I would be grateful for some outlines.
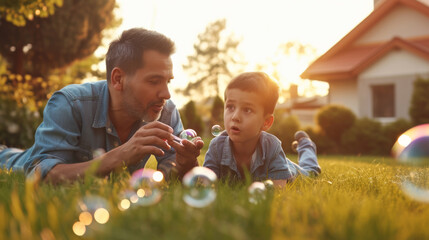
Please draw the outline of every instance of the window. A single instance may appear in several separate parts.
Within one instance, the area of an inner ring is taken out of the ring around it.
[[[394,91],[395,89],[393,84],[389,84],[387,85],[376,85],[372,86],[373,113],[373,117],[380,117],[378,118],[387,117],[395,117],[395,93]]]

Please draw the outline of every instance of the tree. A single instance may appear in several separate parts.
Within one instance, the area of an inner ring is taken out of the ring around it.
[[[57,9],[54,15],[45,18],[35,17],[32,21],[28,21],[26,25],[22,27],[18,27],[8,22],[4,19],[0,19],[0,54],[6,58],[10,66],[9,69],[12,73],[21,74],[27,73],[35,77],[46,77],[52,69],[57,69],[67,67],[75,61],[90,56],[101,43],[103,36],[103,29],[109,26],[112,26],[115,21],[113,10],[115,6],[115,0],[64,0],[63,7]]]
[[[418,125],[420,124],[429,123],[429,94],[428,96],[429,90],[429,79],[418,78],[414,83],[414,88],[410,106],[409,113],[412,120],[413,124]]]
[[[194,45],[195,54],[188,56],[187,63],[183,65],[184,70],[191,76],[191,81],[184,90],[177,90],[186,96],[198,96],[202,93],[209,97],[212,96],[219,96],[221,91],[220,87],[223,82],[232,78],[233,74],[241,69],[233,70],[234,67],[240,68],[241,63],[240,59],[240,55],[237,50],[239,43],[232,35],[226,36],[222,35],[226,27],[226,19],[218,20],[208,25],[203,33],[198,35],[198,40]]]
[[[30,21],[34,19],[34,17],[47,17],[50,15],[54,14],[56,7],[61,7],[63,3],[63,0],[2,0],[0,3],[0,18],[3,18],[7,21],[17,26],[24,26],[28,20]]]
[[[224,101],[218,96],[213,98],[213,102],[211,111],[211,115],[210,124],[213,125],[222,125],[223,123]]]
[[[195,102],[191,100],[183,107],[180,111],[181,118],[185,129],[190,128],[194,130],[200,135],[204,130],[204,126],[203,122],[201,118],[197,113],[196,109]]]

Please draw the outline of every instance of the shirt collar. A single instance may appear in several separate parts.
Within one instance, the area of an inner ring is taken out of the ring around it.
[[[109,127],[108,125],[107,127],[107,123],[111,121],[108,120],[109,116],[108,117],[109,100],[109,92],[108,88],[107,81],[104,81],[99,92],[99,97],[97,101],[97,107],[93,122],[92,127],[96,128]]]
[[[221,165],[223,165],[227,166],[232,170],[238,173],[239,172],[237,166],[236,160],[234,158],[233,154],[230,139],[228,135],[225,140],[225,143],[223,147],[223,153],[221,161]],[[259,142],[254,153],[253,152],[251,163],[251,169],[250,171],[252,175],[255,172],[257,168],[265,164],[265,152],[262,148],[263,144],[261,144],[262,139],[263,141],[262,134],[259,139]]]

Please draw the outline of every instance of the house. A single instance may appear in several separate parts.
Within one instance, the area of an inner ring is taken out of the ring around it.
[[[328,104],[341,104],[352,110],[358,118],[365,117],[372,118],[384,123],[393,121],[399,118],[409,119],[409,108],[413,90],[413,83],[418,77],[429,78],[429,0],[379,0],[375,2],[373,12],[325,53],[317,59],[301,74],[301,78],[306,79],[324,81],[329,84]]]

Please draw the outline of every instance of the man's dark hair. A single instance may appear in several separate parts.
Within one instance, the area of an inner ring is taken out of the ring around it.
[[[174,53],[175,49],[174,42],[170,39],[162,34],[157,32],[141,28],[133,28],[123,32],[119,38],[111,42],[106,56],[106,74],[107,80],[110,84],[111,72],[115,67],[119,67],[127,74],[134,74],[136,70],[143,67],[143,52],[149,50],[154,50],[166,55],[169,56]]]

